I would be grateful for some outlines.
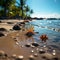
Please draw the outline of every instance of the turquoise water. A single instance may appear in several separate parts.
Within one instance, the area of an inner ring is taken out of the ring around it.
[[[34,20],[29,23],[34,26],[34,30],[35,32],[39,32],[40,33],[36,34],[35,38],[37,38],[43,34],[47,34],[47,35],[51,41],[55,42],[60,44],[60,20]]]

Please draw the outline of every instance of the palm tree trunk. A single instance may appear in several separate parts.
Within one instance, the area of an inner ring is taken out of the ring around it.
[[[4,9],[4,17],[6,17],[6,6]]]
[[[22,14],[21,18],[22,17],[23,20],[23,0],[20,0],[21,6]]]
[[[6,16],[7,11],[6,13],[7,9],[7,6],[6,1],[8,0],[6,0],[4,6],[5,4],[4,11],[4,16],[6,19],[7,14]]]

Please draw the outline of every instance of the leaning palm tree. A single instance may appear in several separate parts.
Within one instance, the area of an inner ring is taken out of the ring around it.
[[[2,15],[6,17],[8,12],[11,5],[11,4],[15,3],[16,0],[0,0],[0,5],[4,10],[4,14]]]
[[[23,0],[20,0],[21,8],[22,12],[22,16],[20,17],[23,17]]]
[[[28,13],[29,7],[27,4],[26,6],[26,2],[28,0],[20,0],[20,5],[22,12],[22,13],[21,17],[24,18],[24,14],[25,16],[27,11]]]
[[[30,9],[28,5],[24,7],[26,7],[25,11],[26,13],[26,19],[27,19]]]

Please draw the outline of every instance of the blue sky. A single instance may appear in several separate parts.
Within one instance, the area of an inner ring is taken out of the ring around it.
[[[30,16],[35,17],[58,17],[56,18],[60,17],[60,0],[27,0],[27,2],[31,9],[33,9],[34,13]]]

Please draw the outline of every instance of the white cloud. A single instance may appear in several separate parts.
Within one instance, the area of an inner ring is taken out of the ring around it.
[[[36,17],[40,18],[38,17],[50,18],[56,18],[54,17],[59,18],[60,18],[60,14],[56,13],[46,14],[43,14],[35,13],[30,16],[32,17]]]

